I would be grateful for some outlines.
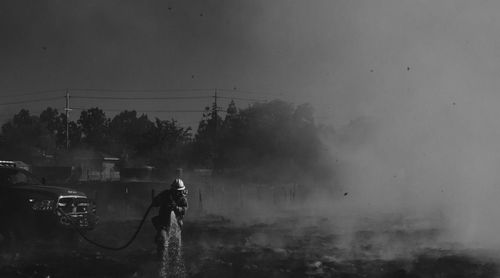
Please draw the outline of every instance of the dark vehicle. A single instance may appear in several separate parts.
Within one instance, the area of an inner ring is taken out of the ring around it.
[[[20,242],[29,238],[39,238],[50,239],[59,238],[76,240],[77,230],[84,231],[93,229],[97,221],[96,208],[93,202],[83,193],[72,189],[45,185],[45,180],[40,180],[28,171],[17,167],[15,162],[5,161],[0,161],[0,233],[5,243]]]

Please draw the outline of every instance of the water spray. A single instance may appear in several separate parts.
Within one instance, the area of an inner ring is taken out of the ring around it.
[[[171,212],[170,219],[170,223],[168,231],[164,229],[161,230],[160,235],[160,239],[158,243],[158,250],[161,262],[159,274],[160,277],[185,277],[185,267],[182,256],[182,247],[181,230],[177,222],[176,217],[174,212]]]

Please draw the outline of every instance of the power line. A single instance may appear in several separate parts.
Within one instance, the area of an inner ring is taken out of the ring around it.
[[[234,89],[218,89],[219,91],[229,93],[239,93],[255,95],[259,95],[274,96],[283,96],[283,94],[281,93],[262,92],[253,91]]]
[[[122,109],[103,109],[99,108],[100,110],[112,112],[118,112],[131,111],[141,112],[166,113],[192,113],[205,112],[205,110],[140,110],[132,109],[134,110]],[[90,108],[80,107],[71,107],[71,109],[76,110],[87,110]]]
[[[58,99],[62,99],[62,97],[60,96],[56,97],[44,98],[21,101],[11,102],[4,103],[0,103],[0,107],[2,105],[11,105],[15,104],[32,103],[41,102]]]
[[[0,98],[16,97],[27,96],[42,94],[58,92],[62,92],[65,90],[63,89],[55,89],[53,90],[47,90],[37,91],[26,93],[20,94],[2,95],[0,95]]]
[[[70,91],[66,90],[65,101],[65,107],[64,109],[66,117],[65,116],[66,134],[66,148],[68,151],[69,147],[69,113],[71,110],[71,108],[69,106],[69,101],[70,99],[69,92]]]
[[[166,97],[117,97],[97,96],[71,96],[71,98],[78,99],[93,99],[114,100],[165,100],[186,99],[207,99],[211,97],[209,96],[186,96]]]
[[[198,88],[184,89],[180,88],[174,89],[112,89],[90,88],[74,88],[70,91],[79,92],[96,92],[119,93],[123,92],[128,93],[186,93],[193,92],[191,93],[198,92],[212,92],[214,89],[206,88]],[[234,89],[217,89],[218,91],[226,93],[235,93],[255,95],[276,96],[284,96],[280,93],[262,92],[246,90]]]
[[[161,92],[171,93],[180,92],[211,92],[215,89],[211,88],[195,88],[185,89],[181,88],[167,89],[114,89],[92,88],[70,88],[71,91],[78,92],[108,92],[112,93],[131,92],[135,92],[139,93],[143,92],[147,93],[152,92],[162,93]],[[217,88],[217,90],[221,92],[232,93],[237,93],[258,95],[277,96],[282,96],[282,93],[262,92],[248,90],[232,89],[221,89]]]
[[[88,99],[111,100],[166,100],[199,99],[208,99],[212,96],[182,96],[160,97],[119,97],[97,96],[78,96],[71,96],[71,98],[76,99]],[[8,102],[0,103],[0,105],[9,105],[41,102],[58,99],[60,99],[63,97],[58,96],[56,97],[51,97],[35,99],[19,101]],[[247,98],[236,97],[218,96],[218,98],[223,99],[250,101],[266,101],[265,99]],[[58,92],[62,90],[48,90],[44,91],[40,91],[23,94],[21,95],[25,96],[38,94],[45,93]],[[148,90],[151,92],[168,91],[166,90]],[[166,112],[161,110],[156,111],[150,111],[153,112]],[[129,90],[132,91],[140,92],[138,90]],[[142,90],[142,92],[149,91],[147,90]],[[93,89],[84,89],[87,90],[95,90]],[[199,112],[194,110],[191,112]],[[1,97],[8,97],[6,96],[0,96]],[[95,91],[99,91],[96,88]],[[178,112],[182,112],[180,109]]]
[[[209,92],[212,90],[210,89],[204,89],[200,88],[190,89],[109,89],[87,88],[78,88],[74,89],[74,88],[69,90],[76,92],[108,92],[112,93],[131,92],[141,93],[142,92],[148,93],[151,92],[160,93],[164,92],[168,93],[183,92]]]
[[[237,100],[252,101],[266,101],[265,99],[261,99],[249,98],[231,97],[226,97],[218,96],[218,98],[223,99]]]

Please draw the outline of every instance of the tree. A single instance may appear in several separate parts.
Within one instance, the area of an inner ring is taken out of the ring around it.
[[[31,161],[32,156],[36,154],[42,145],[40,141],[41,130],[40,121],[37,116],[32,116],[28,110],[23,109],[13,116],[12,120],[6,123],[2,127],[2,139],[4,144],[2,146],[2,156],[20,160]]]
[[[198,126],[198,127],[194,142],[191,149],[191,161],[192,165],[213,168],[217,171],[219,167],[218,166],[220,150],[220,146],[219,141],[220,141],[223,124],[223,121],[218,112],[218,108],[214,102],[211,108],[206,106],[203,117]]]
[[[135,156],[139,156],[150,148],[151,141],[148,135],[150,134],[153,127],[153,122],[151,122],[145,114],[138,117],[136,111],[123,111],[117,115],[110,121],[109,126],[110,142],[111,140],[110,149],[111,153],[115,155]]]
[[[81,130],[82,134],[82,143],[95,148],[102,151],[107,150],[109,137],[107,131],[109,124],[109,120],[101,109],[96,107],[81,111],[79,120],[77,122]]]
[[[254,104],[245,109],[237,110],[234,102],[229,103],[223,123],[217,126],[215,137],[211,132],[210,122],[216,122],[209,113],[200,124],[195,138],[193,159],[197,157],[204,162],[205,167],[219,166],[219,172],[223,171],[250,179],[267,180],[295,180],[304,175],[319,176],[315,171],[321,158],[322,144],[319,138],[319,130],[314,123],[313,111],[310,105],[304,104],[297,107],[284,101],[275,100],[270,102]],[[211,154],[207,150],[212,150],[216,154]]]
[[[186,147],[191,141],[191,129],[179,127],[177,122],[173,119],[169,121],[163,121],[157,118],[155,118],[154,126],[150,135],[152,146],[150,154],[152,164],[161,168],[167,168],[172,169],[184,164],[186,159],[184,159]]]
[[[0,152],[3,157],[9,157],[27,161],[31,161],[36,158],[42,158],[49,154],[54,155],[65,151],[66,147],[66,119],[65,114],[61,114],[55,109],[48,107],[37,116],[31,115],[28,110],[22,109],[19,113],[15,114],[11,120],[2,126],[2,142]],[[71,144],[76,145],[81,138],[78,126],[74,122],[70,122],[69,127]]]
[[[81,128],[78,124],[73,121],[69,121],[68,126],[69,136],[69,145],[70,149],[73,149],[79,147],[82,142],[82,132]],[[66,124],[66,115],[64,114],[60,114],[61,121]],[[66,132],[65,128],[62,134],[61,133],[62,140],[66,141]]]
[[[64,149],[66,146],[66,128],[65,115],[63,116],[59,113],[57,109],[53,109],[49,107],[41,112],[39,117],[43,135],[47,140],[52,142],[53,147],[56,149]]]

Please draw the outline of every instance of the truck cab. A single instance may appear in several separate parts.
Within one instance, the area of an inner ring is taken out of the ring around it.
[[[70,188],[50,186],[30,172],[17,166],[15,161],[0,161],[0,235],[8,242],[14,239],[22,240],[33,237],[42,238],[52,238],[62,235],[76,235],[78,231],[92,230],[97,222],[96,207],[93,201],[84,193]]]

